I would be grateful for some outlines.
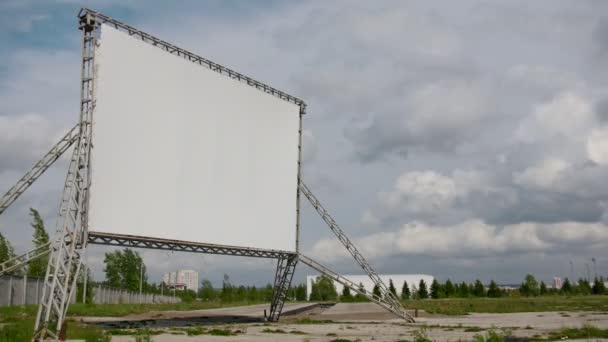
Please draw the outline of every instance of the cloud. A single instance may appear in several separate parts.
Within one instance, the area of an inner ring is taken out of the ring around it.
[[[569,163],[560,159],[553,158],[549,158],[542,161],[538,164],[525,169],[524,171],[514,173],[513,178],[515,183],[521,185],[540,188],[549,189],[556,185],[558,181],[560,181],[564,174],[571,166]]]
[[[592,161],[598,164],[603,165],[608,165],[608,127],[600,127],[602,128],[593,129],[587,139],[586,146],[587,157]]]
[[[489,94],[484,85],[478,82],[460,81],[440,81],[413,90],[394,102],[392,107],[382,111],[382,104],[376,114],[372,114],[367,123],[349,126],[344,134],[354,144],[357,156],[364,161],[372,161],[391,153],[396,153],[404,155],[412,148],[420,147],[426,150],[452,151],[460,145],[475,140],[479,133],[479,129],[487,118],[489,107]]]
[[[390,191],[378,192],[377,198],[372,207],[364,211],[362,218],[362,224],[377,229],[385,229],[404,220],[414,220],[419,219],[434,222],[450,222],[462,220],[473,215],[476,209],[476,203],[483,203],[491,199],[494,206],[501,207],[503,203],[516,201],[511,194],[493,184],[487,176],[475,170],[460,170],[456,169],[446,176],[432,170],[404,172],[397,178]],[[501,198],[496,200],[496,196]]]
[[[57,127],[57,125],[49,121],[48,118],[39,114],[30,113],[30,114],[11,116],[0,116],[0,161],[0,173],[9,170],[23,170],[34,165],[44,154],[50,150],[52,146],[58,142],[60,137],[68,131]]]
[[[531,116],[524,119],[515,132],[515,138],[520,141],[528,143],[532,143],[556,138],[576,140],[590,127],[594,119],[592,103],[582,95],[570,92],[564,92],[556,96],[549,101],[536,106]]]
[[[398,255],[417,255],[442,258],[463,258],[505,256],[521,253],[561,253],[563,248],[593,249],[598,250],[608,247],[608,226],[598,223],[563,222],[555,224],[524,223],[501,226],[490,225],[480,220],[476,219],[449,226],[437,226],[418,221],[406,224],[396,231],[377,233],[358,238],[355,242],[366,256],[376,259]],[[337,239],[324,239],[319,241],[312,247],[310,254],[327,262],[334,262],[348,257],[348,253]]]

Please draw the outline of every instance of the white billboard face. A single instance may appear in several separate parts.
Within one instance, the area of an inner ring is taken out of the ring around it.
[[[96,55],[96,104],[93,123],[92,175],[89,208],[89,229],[95,231],[248,247],[296,251],[296,224],[299,128],[299,106],[285,101],[136,39],[103,24]]]

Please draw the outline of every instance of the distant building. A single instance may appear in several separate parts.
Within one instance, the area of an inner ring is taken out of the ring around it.
[[[412,274],[406,275],[402,274],[400,275],[378,275],[388,288],[389,284],[389,281],[392,280],[398,296],[402,295],[401,294],[404,281],[407,281],[409,289],[413,293],[418,287],[421,279],[425,279],[424,280],[430,293],[430,286],[434,280],[434,277],[430,275],[418,274]],[[368,275],[344,275],[343,277],[358,285],[361,283],[366,290],[371,293],[373,289],[374,284]],[[318,275],[310,275],[306,277],[307,298],[309,298],[312,290],[312,283],[317,279]],[[342,294],[343,286],[335,281],[334,284],[339,295]]]
[[[168,287],[179,289],[185,289],[192,290],[196,292],[198,289],[198,272],[191,270],[178,270],[180,271],[166,273],[163,275],[162,280]]]
[[[563,284],[561,277],[554,277],[553,280],[553,288],[558,290],[562,288]]]

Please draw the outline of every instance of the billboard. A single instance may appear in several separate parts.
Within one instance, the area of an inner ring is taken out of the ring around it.
[[[300,107],[294,104],[148,44],[106,25],[102,25],[101,34],[95,54],[96,101],[93,119],[91,186],[89,204],[89,229],[95,231],[248,247],[295,251],[296,243]]]

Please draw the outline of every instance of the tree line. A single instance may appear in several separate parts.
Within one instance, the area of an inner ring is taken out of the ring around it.
[[[499,287],[493,279],[487,286],[478,279],[472,283],[465,282],[455,283],[448,278],[443,284],[436,279],[429,285],[422,278],[417,284],[399,283],[401,290],[398,296],[403,300],[452,298],[522,296],[569,295],[608,295],[602,276],[591,281],[581,278],[576,283],[566,278],[559,289],[549,287],[542,281],[538,282],[533,275],[528,274],[518,288],[509,291]],[[92,282],[90,271],[86,272],[89,286],[87,290],[88,297],[92,296],[94,285],[100,284],[136,292],[140,290],[140,283],[143,292],[170,295],[174,293],[161,283],[149,283],[146,265],[137,251],[126,249],[105,253],[104,264],[105,280],[100,283]],[[214,288],[209,280],[203,279],[197,293],[191,290],[175,291],[175,295],[186,301],[198,299],[206,301],[239,302],[267,302],[271,300],[273,289],[271,283],[261,287],[231,284],[228,274],[224,276],[221,288]],[[290,287],[288,291],[288,299],[299,301],[328,301],[339,300],[347,302],[368,301],[366,297],[346,287],[338,294],[332,279],[322,274],[312,284],[310,298],[307,298],[306,284],[302,284]],[[37,248],[45,245],[50,241],[44,223],[37,209],[30,208],[33,246]],[[48,255],[31,262],[23,269],[14,271],[12,274],[44,277],[48,262]],[[14,249],[8,240],[0,233],[0,264],[15,257]],[[397,290],[391,278],[388,285],[388,290],[397,296]],[[381,296],[380,289],[376,286],[371,290],[374,295]],[[83,274],[78,290],[80,298],[82,292]],[[359,288],[363,289],[363,284],[359,284]]]
[[[496,298],[510,296],[582,295],[608,295],[608,291],[605,286],[603,278],[596,278],[592,283],[582,278],[576,283],[571,282],[566,277],[561,288],[549,288],[543,281],[539,283],[533,275],[528,274],[518,288],[509,290],[502,288],[493,280],[486,286],[478,279],[472,283],[463,282],[454,284],[449,278],[443,284],[436,279],[428,286],[423,278],[416,284],[410,286],[406,281],[402,284],[399,296],[391,278],[387,289],[396,296],[404,300],[483,297]],[[327,301],[338,300],[346,302],[368,301],[366,297],[358,293],[354,296],[350,288],[344,287],[341,294],[338,294],[332,279],[325,276],[319,276],[312,284],[310,300],[315,301]],[[381,297],[380,289],[376,284],[371,292],[376,296]],[[363,284],[359,284],[360,289],[364,289]]]

